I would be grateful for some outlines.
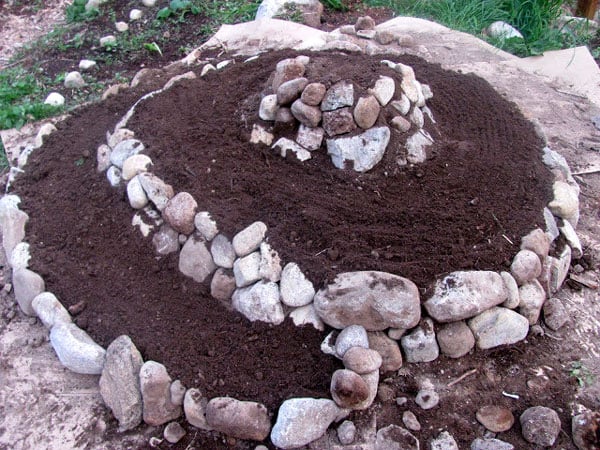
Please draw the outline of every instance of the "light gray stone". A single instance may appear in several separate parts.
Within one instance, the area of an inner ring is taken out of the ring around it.
[[[372,95],[359,98],[353,112],[354,120],[359,127],[363,129],[367,129],[373,126],[377,120],[381,109],[378,100]]]
[[[229,302],[236,288],[235,277],[230,272],[222,268],[218,268],[215,272],[211,281],[211,295],[212,297],[224,302]]]
[[[321,111],[332,111],[344,107],[353,106],[354,102],[354,88],[352,83],[348,81],[340,81],[331,86],[327,91],[321,103]]]
[[[131,11],[130,9],[129,17],[130,21],[136,21],[141,19],[143,15],[143,13],[141,10],[137,9],[132,9]]]
[[[439,355],[439,347],[435,335],[433,321],[427,317],[415,330],[401,338],[401,344],[407,362],[415,363],[420,362],[430,362],[435,360]]]
[[[206,246],[205,242],[195,239],[194,236],[190,236],[182,247],[179,257],[179,270],[185,275],[192,278],[198,283],[202,283],[216,268],[211,255]]]
[[[232,304],[234,309],[241,313],[251,321],[260,321],[270,323],[277,325],[284,321],[284,315],[282,305],[279,298],[279,290],[277,284],[272,282],[261,282],[256,283],[251,286],[239,289],[235,291],[232,297]]]
[[[72,320],[70,315],[64,306],[60,302],[55,295],[49,292],[43,292],[35,297],[32,302],[32,307],[35,313],[44,325],[50,330],[55,325],[59,323],[70,323]]]
[[[560,233],[554,216],[550,210],[546,207],[543,211],[546,228],[546,232],[553,242],[558,237]]]
[[[181,406],[172,403],[170,392],[171,378],[168,374],[166,368],[161,364],[154,361],[146,361],[142,366],[139,373],[140,385],[143,403],[143,419],[145,423],[154,426],[158,426],[178,418],[181,414]]]
[[[572,186],[568,183],[564,181],[555,181],[553,185],[553,200],[548,205],[548,207],[553,214],[566,220],[572,219],[579,211],[579,201],[577,189]]]
[[[148,197],[146,193],[141,184],[139,176],[134,176],[127,184],[127,195],[130,206],[135,209],[141,209],[148,205],[149,201]]]
[[[115,166],[110,166],[107,171],[106,174],[107,179],[112,187],[116,187],[120,185],[121,179],[121,170]]]
[[[71,72],[67,73],[64,80],[64,84],[65,88],[70,89],[80,89],[84,87],[86,83],[81,74],[75,70]]]
[[[522,430],[523,437],[529,442],[533,444],[548,447],[553,445],[561,430],[561,422],[557,413],[552,409],[542,406],[537,406],[526,409],[520,417],[520,421]]]
[[[405,94],[401,94],[400,100],[395,100],[391,102],[391,106],[396,110],[402,115],[404,116],[408,114],[410,110],[411,106],[411,102]]]
[[[535,252],[542,262],[548,255],[550,246],[550,240],[547,234],[540,228],[536,228],[522,238],[521,245],[521,250],[529,250]]]
[[[463,320],[442,325],[438,330],[437,335],[437,339],[441,352],[446,356],[453,358],[459,358],[470,352],[474,347],[475,343],[475,339],[471,330]]]
[[[458,445],[452,435],[446,431],[442,431],[436,438],[431,441],[429,446],[430,450],[459,450]]]
[[[418,419],[414,413],[410,411],[404,411],[402,415],[402,421],[404,425],[408,430],[413,431],[420,431],[421,429],[421,425],[418,420]]]
[[[281,264],[281,260],[278,253],[266,242],[262,242],[260,245],[260,249],[261,259],[259,269],[259,274],[261,278],[267,281],[278,282],[281,278],[282,269]]]
[[[245,439],[258,441],[262,441],[267,438],[271,430],[271,425],[267,408],[263,405],[259,403],[247,401],[242,401],[228,397],[218,397],[210,400],[206,406],[205,415],[208,425],[214,429],[226,435],[240,439]]]
[[[373,332],[369,332],[368,335],[369,348],[379,353],[382,359],[382,363],[380,369],[382,372],[395,371],[401,368],[403,360],[399,345],[396,341],[390,338],[383,332],[377,331]]]
[[[47,104],[53,106],[59,107],[64,105],[65,104],[65,100],[64,96],[57,92],[52,92],[44,99],[44,104]]]
[[[391,31],[387,30],[383,30],[379,29],[380,30],[376,30],[375,39],[379,44],[384,45],[388,45],[394,42],[398,38],[397,34]]]
[[[0,226],[2,230],[3,247],[6,255],[10,257],[16,245],[23,241],[25,234],[25,227],[29,217],[26,213],[18,209],[18,205],[21,199],[15,195],[7,195],[0,199]]]
[[[544,322],[548,328],[555,331],[561,328],[569,319],[569,315],[565,307],[560,299],[554,297],[549,299],[544,303],[543,310],[544,318]]]
[[[352,421],[346,420],[340,424],[337,429],[337,433],[338,439],[342,445],[348,445],[353,443],[356,435],[356,427]]]
[[[337,337],[335,347],[335,351],[338,358],[343,358],[347,350],[353,347],[361,347],[367,349],[369,348],[369,343],[367,333],[364,327],[357,325],[350,325],[342,330]]]
[[[96,156],[97,164],[97,171],[102,172],[106,170],[110,167],[110,158],[111,148],[105,144],[101,144],[97,149],[97,158]]]
[[[393,78],[386,76],[380,76],[378,80],[375,83],[374,87],[367,91],[377,99],[381,106],[386,106],[390,101],[393,97],[395,92],[395,82]]]
[[[137,154],[131,156],[124,161],[122,169],[122,178],[127,181],[131,179],[140,173],[145,172],[153,165],[152,161],[149,156],[142,154]]]
[[[118,32],[122,33],[127,31],[129,30],[129,26],[126,22],[120,21],[115,23],[115,28]]]
[[[418,164],[424,162],[427,158],[426,148],[432,145],[434,141],[430,135],[421,129],[416,132],[408,138],[405,145],[407,152],[407,161],[412,164]]]
[[[380,354],[375,350],[358,346],[354,346],[346,350],[343,357],[344,368],[353,371],[360,375],[370,373],[379,369],[382,365],[383,360]]]
[[[520,250],[515,256],[511,265],[511,273],[517,282],[518,285],[522,285],[535,279],[541,275],[542,268],[540,259],[533,251],[527,250]]]
[[[174,444],[178,442],[185,436],[186,432],[184,428],[177,422],[170,422],[165,428],[163,432],[164,439],[169,443]]]
[[[76,373],[97,375],[101,374],[103,369],[106,351],[92,340],[89,335],[72,323],[59,323],[54,325],[50,332],[50,342],[63,366]]]
[[[365,172],[373,168],[382,159],[390,138],[390,130],[386,127],[376,127],[370,129],[359,135],[351,137],[346,137],[327,140],[327,150],[332,159],[333,164],[338,168],[343,169],[347,161],[353,164],[353,169],[358,172]]]
[[[295,122],[295,118],[292,113],[290,108],[286,107],[280,107],[277,111],[275,118],[275,121],[278,122],[287,123],[291,123]]]
[[[217,266],[230,269],[233,268],[234,262],[236,258],[236,254],[230,241],[226,236],[222,234],[218,234],[211,242],[211,254],[214,262]]]
[[[45,291],[45,285],[44,281],[40,275],[26,268],[22,268],[13,270],[12,281],[15,297],[20,308],[24,314],[31,316],[35,316],[35,311],[32,305],[34,298]]]
[[[507,300],[502,303],[502,306],[510,309],[514,309],[519,306],[520,300],[518,286],[516,281],[510,273],[506,272],[501,272],[500,274],[504,283],[507,295]]]
[[[471,443],[470,450],[514,450],[514,446],[512,444],[493,438],[477,438]]]
[[[252,130],[250,139],[250,143],[258,144],[260,143],[269,146],[273,143],[274,135],[266,130],[264,127],[258,124],[254,124]]]
[[[452,322],[472,317],[506,300],[507,295],[502,278],[499,274],[489,271],[460,271],[449,274],[436,282],[433,296],[423,304],[430,316],[439,322]]]
[[[210,213],[205,211],[203,211],[196,214],[194,221],[195,226],[198,231],[207,241],[211,241],[219,232],[216,222],[212,219]]]
[[[281,300],[284,304],[293,307],[298,307],[307,305],[312,302],[315,294],[315,290],[311,281],[307,279],[299,267],[296,263],[288,263],[282,271],[280,285]]]
[[[312,106],[318,106],[323,99],[327,90],[324,84],[320,83],[309,83],[304,89],[300,97],[303,103]]]
[[[311,155],[310,152],[295,142],[287,138],[279,138],[272,146],[273,150],[274,149],[278,148],[281,156],[285,158],[289,153],[295,156],[295,158],[302,162],[311,159]]]
[[[212,427],[206,422],[206,407],[208,400],[204,397],[199,389],[193,388],[187,390],[184,399],[183,406],[186,420],[193,426],[202,430],[211,431]]]
[[[582,245],[578,236],[570,222],[566,220],[564,220],[561,227],[559,227],[561,233],[564,237],[567,243],[571,248],[572,254],[572,258],[577,259],[581,258],[583,255],[583,250]]]
[[[424,124],[424,117],[423,113],[421,109],[415,106],[409,116],[410,121],[414,124],[415,124],[417,128],[423,128]]]
[[[293,398],[284,401],[279,409],[277,418],[270,435],[273,445],[282,449],[291,449],[306,445],[324,435],[328,427],[333,423],[345,418],[349,412],[338,407],[333,400],[327,399],[305,398]]]
[[[142,421],[142,400],[139,376],[143,361],[142,356],[128,336],[122,334],[107,347],[106,358],[99,382],[100,392],[105,404],[109,407],[119,423],[119,430],[124,431],[132,429],[139,425]]]
[[[542,286],[536,279],[521,286],[519,289],[520,302],[519,307],[519,313],[527,319],[530,325],[535,325],[539,318],[541,310],[546,299],[546,294]]]
[[[138,154],[145,149],[144,144],[140,141],[136,139],[126,139],[117,143],[114,147],[111,153],[110,158],[111,163],[117,167],[121,169],[125,161],[130,157],[134,155]]]
[[[114,149],[120,142],[134,138],[135,134],[133,131],[125,128],[120,128],[114,131],[116,132],[112,133],[107,132],[107,143],[111,149]]]
[[[260,119],[267,121],[274,121],[276,116],[277,111],[279,108],[277,101],[277,94],[272,94],[266,96],[262,98],[259,108],[259,115]]]
[[[421,388],[418,392],[415,398],[415,402],[420,408],[424,410],[428,410],[433,408],[438,405],[440,400],[439,395],[431,386],[426,388]]]
[[[259,272],[261,257],[259,252],[254,252],[241,258],[236,259],[233,265],[233,271],[237,287],[239,288],[248,286],[261,279]]]
[[[263,222],[257,221],[247,227],[235,235],[232,242],[233,247],[237,255],[241,257],[245,256],[258,249],[265,236],[267,230],[267,226]]]
[[[29,267],[29,262],[31,258],[30,252],[30,248],[29,244],[24,242],[20,242],[15,246],[8,259],[8,263],[13,270],[15,270]]]
[[[324,323],[319,317],[316,312],[313,304],[309,304],[295,309],[288,315],[296,326],[312,325],[316,330],[324,331],[325,327]]]
[[[161,255],[166,255],[175,252],[179,250],[179,239],[178,241],[179,234],[168,225],[164,224],[156,234],[152,237],[152,241],[156,252]]]
[[[181,382],[180,380],[176,380],[171,383],[170,388],[170,396],[171,402],[175,405],[182,406],[184,401],[184,397],[186,390],[185,386]]]
[[[315,128],[308,127],[302,124],[300,124],[297,135],[296,140],[297,143],[309,151],[314,151],[319,149],[323,141],[324,135],[324,129],[319,127]]]
[[[529,328],[529,323],[527,319],[519,314],[509,309],[500,307],[493,307],[468,321],[468,324],[476,339],[477,345],[480,349],[488,349],[507,344],[513,344],[526,338]]]
[[[338,274],[333,283],[320,290],[315,296],[314,303],[316,311],[325,323],[335,328],[341,329],[351,325],[361,325],[370,331],[379,331],[390,327],[401,328],[413,328],[420,320],[420,304],[418,288],[410,280],[388,273],[373,271],[361,271]]]
[[[99,40],[100,47],[107,48],[112,46],[116,44],[117,41],[116,36],[112,35],[108,35],[101,37]]]
[[[392,424],[379,429],[376,435],[375,450],[419,450],[420,448],[418,439],[407,430],[397,425]]]
[[[141,184],[149,199],[156,207],[159,211],[163,211],[169,201],[174,195],[174,191],[172,187],[155,175],[150,173],[140,173],[138,176]]]
[[[495,21],[487,27],[486,31],[488,35],[496,38],[503,39],[510,39],[512,38],[523,39],[523,35],[514,27],[508,23],[503,21]]]

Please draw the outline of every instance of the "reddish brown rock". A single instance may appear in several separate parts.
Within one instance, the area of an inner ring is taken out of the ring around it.
[[[326,89],[325,85],[321,83],[309,83],[304,89],[301,95],[301,100],[306,104],[312,106],[316,106],[320,104],[323,99],[325,95]]]
[[[168,201],[164,210],[163,211],[163,217],[168,224],[175,230],[181,233],[188,235],[192,233],[195,229],[194,220],[198,205],[194,198],[188,192],[181,192]]]
[[[323,127],[328,136],[336,136],[350,132],[356,129],[357,127],[352,114],[351,108],[347,107],[348,108],[341,108],[336,110],[323,113]]]

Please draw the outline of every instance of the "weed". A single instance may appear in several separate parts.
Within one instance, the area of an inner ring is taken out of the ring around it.
[[[185,16],[189,13],[194,14],[200,14],[200,7],[190,0],[171,0],[168,7],[163,8],[157,12],[157,18],[162,20],[170,18],[175,18],[177,21],[182,22],[185,20]]]
[[[65,12],[66,18],[68,23],[88,21],[92,20],[97,17],[100,13],[98,9],[94,8],[86,9],[87,0],[73,0],[73,3],[67,6]]]
[[[6,153],[2,140],[0,138],[0,172],[3,173],[8,169],[10,165]]]
[[[323,0],[322,3],[327,8],[339,11],[347,11],[348,9],[344,4],[343,0]]]
[[[144,43],[143,46],[145,49],[152,53],[154,52],[159,53],[162,57],[162,52],[160,48],[156,42],[151,42],[153,43]]]
[[[592,384],[594,380],[594,376],[587,367],[585,367],[581,361],[573,361],[570,366],[569,375],[577,380],[579,386],[584,387]]]

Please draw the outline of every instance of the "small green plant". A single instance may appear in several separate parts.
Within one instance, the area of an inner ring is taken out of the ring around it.
[[[324,6],[330,9],[341,11],[346,11],[349,9],[344,4],[343,0],[323,0],[322,3]]]
[[[67,6],[65,13],[66,17],[68,23],[89,21],[95,19],[99,14],[99,10],[95,8],[86,9],[87,0],[73,0],[73,3]]]
[[[584,387],[592,384],[594,380],[594,376],[587,367],[585,367],[581,361],[573,361],[570,366],[569,375],[577,380],[579,386]]]
[[[5,148],[4,148],[2,140],[0,138],[0,172],[5,172],[9,167],[9,163],[8,158],[6,154]]]
[[[200,14],[200,8],[194,3],[190,0],[171,0],[168,7],[163,8],[157,12],[157,19],[164,20],[170,18],[175,18],[177,21],[182,22],[185,20],[185,16],[189,13],[194,14]]]
[[[163,55],[161,50],[157,43],[155,42],[151,42],[153,43],[145,43],[144,42],[143,47],[151,53],[157,53],[161,55],[162,56]]]

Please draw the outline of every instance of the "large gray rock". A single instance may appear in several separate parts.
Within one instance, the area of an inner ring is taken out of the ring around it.
[[[72,321],[70,315],[64,306],[60,302],[55,295],[49,292],[43,292],[35,297],[32,302],[32,307],[35,313],[45,326],[50,329],[55,325],[59,323],[69,323]]]
[[[165,220],[173,229],[188,236],[194,231],[195,227],[194,221],[198,205],[192,195],[186,192],[180,192],[171,198],[167,203],[162,213]]]
[[[385,76],[380,76],[376,82],[373,88],[369,89],[369,93],[373,95],[382,106],[386,106],[390,101],[393,97],[395,92],[395,82],[393,78]]]
[[[373,168],[383,157],[390,138],[390,130],[386,127],[374,127],[357,136],[332,139],[326,140],[328,152],[332,159],[333,164],[338,168],[343,169],[347,161],[351,163],[354,170],[358,172],[365,172]]]
[[[97,375],[101,374],[104,364],[106,351],[92,340],[89,335],[72,323],[58,323],[50,330],[50,342],[62,364],[71,371],[82,374],[90,374]]]
[[[233,271],[237,287],[242,288],[254,283],[261,278],[259,273],[261,258],[260,252],[254,252],[241,258],[236,259],[233,265]]]
[[[206,246],[205,242],[195,239],[194,236],[190,236],[181,250],[179,257],[179,270],[185,275],[192,278],[197,282],[202,283],[216,268],[211,255]]]
[[[546,299],[546,294],[542,286],[537,280],[534,280],[521,286],[519,289],[520,302],[519,307],[519,313],[528,319],[530,325],[534,325],[539,319],[540,313]]]
[[[439,355],[439,347],[436,338],[432,319],[426,318],[419,327],[418,327],[409,334],[401,337],[401,345],[405,355],[406,361],[413,363],[434,361]]]
[[[178,418],[181,414],[181,406],[174,404],[171,400],[171,392],[170,387],[172,379],[168,374],[166,368],[161,364],[154,361],[147,361],[142,366],[139,373],[140,385],[143,403],[143,419],[148,425],[157,426]]]
[[[0,199],[0,226],[2,230],[3,247],[6,255],[10,256],[15,246],[21,242],[25,236],[25,226],[29,218],[26,213],[18,209],[20,198],[15,195],[6,195]]]
[[[536,406],[526,409],[520,417],[520,421],[522,430],[523,437],[529,442],[533,444],[545,447],[549,447],[553,445],[561,430],[561,422],[557,413],[552,409],[542,406]]]
[[[390,327],[397,328],[411,328],[418,324],[420,317],[420,303],[418,289],[414,283],[407,279],[388,273],[373,271],[362,271],[339,274],[333,283],[322,289],[315,295],[314,304],[318,315],[329,325],[335,328],[341,329],[351,325],[361,325],[370,331],[379,331]]]
[[[283,269],[280,282],[281,301],[286,305],[293,307],[298,307],[307,305],[312,302],[315,294],[315,290],[311,281],[307,279],[299,267],[296,263],[288,263]]]
[[[321,103],[321,111],[332,111],[344,107],[353,106],[354,100],[354,88],[352,83],[348,81],[341,81],[329,87]]]
[[[553,185],[553,190],[554,198],[548,205],[548,207],[554,215],[570,221],[573,217],[577,215],[579,211],[579,201],[577,189],[566,182],[562,181],[555,181]]]
[[[142,356],[128,336],[122,335],[115,339],[107,348],[106,359],[99,382],[100,392],[105,404],[111,409],[113,414],[119,423],[119,429],[123,431],[133,429],[142,422],[142,401],[139,377],[140,370],[143,364]]]
[[[233,248],[238,256],[245,256],[258,249],[265,236],[268,227],[262,222],[258,221],[253,223],[235,235],[232,241]]]
[[[407,430],[397,425],[392,424],[378,430],[376,437],[375,450],[420,450],[419,440]]]
[[[126,139],[119,142],[115,146],[112,151],[110,155],[110,160],[113,165],[119,168],[122,168],[125,161],[130,157],[139,153],[145,149],[144,144],[140,141],[136,139]]]
[[[34,272],[26,268],[20,268],[13,271],[12,280],[15,296],[20,308],[26,315],[32,316],[36,315],[32,305],[34,298],[45,291],[45,283],[41,276]]]
[[[237,289],[232,296],[232,302],[233,308],[241,313],[251,321],[260,321],[270,323],[277,325],[284,321],[284,315],[282,305],[280,301],[279,289],[276,283],[260,281],[251,286],[245,288]]]
[[[452,322],[472,317],[506,300],[507,295],[502,278],[499,274],[489,271],[464,271],[460,272],[454,272],[436,282],[433,296],[423,304],[430,316],[439,322]]]
[[[212,427],[207,423],[206,416],[206,408],[208,401],[202,394],[200,390],[195,388],[186,390],[183,406],[186,419],[190,424],[197,428],[208,431],[212,431]]]
[[[292,398],[283,402],[279,410],[276,422],[271,431],[271,442],[280,449],[290,449],[303,446],[323,436],[330,424],[346,417],[349,412],[338,407],[333,400],[327,399],[303,398]]]
[[[537,278],[541,275],[542,269],[540,258],[531,250],[520,250],[515,256],[511,265],[511,273],[519,285],[522,285]]]
[[[211,247],[211,253],[214,262],[217,266],[230,269],[234,267],[233,266],[236,256],[235,252],[231,243],[229,239],[223,234],[219,234],[212,240]]]
[[[163,211],[170,199],[174,196],[174,192],[173,188],[158,177],[151,173],[141,173],[137,176],[146,194],[159,211]]]
[[[471,330],[463,320],[442,325],[438,330],[437,335],[437,339],[441,352],[445,355],[452,358],[459,358],[467,354],[475,345],[475,339]]]
[[[476,339],[477,345],[480,349],[487,349],[507,344],[513,344],[526,338],[529,328],[529,323],[527,319],[519,314],[509,309],[500,307],[493,307],[468,321],[468,324]]]
[[[210,400],[206,407],[206,421],[210,427],[225,434],[236,438],[261,441],[267,438],[271,429],[271,425],[268,412],[266,407],[259,403],[247,401],[240,401],[233,398],[225,397],[218,397]]]

